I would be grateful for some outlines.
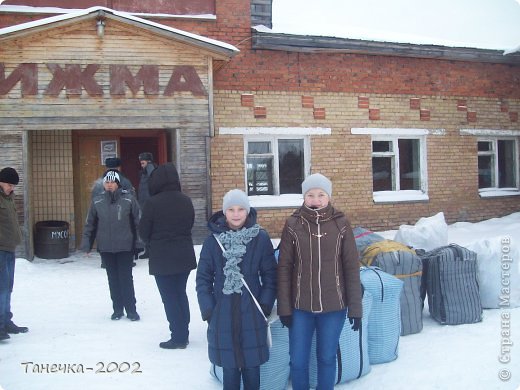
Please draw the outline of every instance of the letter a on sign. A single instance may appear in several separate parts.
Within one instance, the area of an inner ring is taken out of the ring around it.
[[[166,96],[170,96],[177,92],[190,92],[197,96],[206,96],[207,93],[194,67],[192,66],[176,66],[173,71],[170,79],[165,89],[164,94]]]

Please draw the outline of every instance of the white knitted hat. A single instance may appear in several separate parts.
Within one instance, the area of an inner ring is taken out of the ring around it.
[[[332,194],[332,184],[330,180],[326,177],[320,173],[316,173],[309,176],[303,181],[302,186],[302,194],[305,195],[310,189],[317,188],[322,189],[330,198]]]
[[[233,206],[241,206],[245,208],[249,215],[250,209],[250,205],[248,197],[242,190],[237,189],[233,189],[226,193],[223,199],[223,204],[222,209],[225,214],[227,209]]]

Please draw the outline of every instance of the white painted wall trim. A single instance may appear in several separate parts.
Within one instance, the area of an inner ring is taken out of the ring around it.
[[[445,135],[445,129],[431,129],[409,128],[351,128],[351,134],[358,135],[411,135],[415,136],[430,135]]]
[[[520,136],[520,130],[510,130],[490,129],[460,129],[459,131],[460,135],[464,135],[485,136]]]
[[[302,136],[315,135],[331,135],[331,128],[322,128],[286,127],[219,127],[219,135],[289,135],[298,135]]]

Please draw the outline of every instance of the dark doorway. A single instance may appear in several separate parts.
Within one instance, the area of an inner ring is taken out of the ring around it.
[[[141,168],[138,157],[141,152],[149,152],[153,154],[155,164],[162,163],[162,162],[158,160],[159,154],[159,139],[156,137],[121,137],[120,141],[121,159],[122,161],[121,170],[129,179],[137,190],[139,185],[140,173]]]

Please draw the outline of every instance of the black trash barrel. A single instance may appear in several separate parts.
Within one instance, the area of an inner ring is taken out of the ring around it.
[[[64,221],[56,221],[50,220],[48,221],[40,221],[35,224],[35,235],[34,237],[35,255],[40,258],[47,259],[59,259],[69,257],[69,224]]]

